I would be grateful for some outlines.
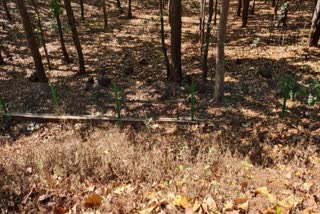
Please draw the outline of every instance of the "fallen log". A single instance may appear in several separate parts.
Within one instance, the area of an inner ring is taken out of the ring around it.
[[[102,122],[127,122],[150,123],[166,122],[171,123],[183,123],[196,124],[200,123],[209,122],[209,119],[195,119],[193,120],[189,117],[170,118],[166,117],[146,118],[121,117],[120,118],[110,116],[94,115],[82,115],[78,116],[72,115],[60,115],[50,114],[28,113],[19,113],[13,112],[11,113],[7,113],[3,115],[6,118],[19,121],[23,121],[46,122],[89,122],[93,121]]]

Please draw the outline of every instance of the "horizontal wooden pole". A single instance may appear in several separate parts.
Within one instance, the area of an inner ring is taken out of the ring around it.
[[[79,116],[69,115],[42,114],[36,113],[19,113],[13,112],[11,113],[4,114],[5,117],[20,121],[26,121],[49,122],[81,122],[98,121],[96,122],[103,121],[108,121],[113,122],[111,121],[117,122],[115,121],[124,122],[137,122],[142,123],[153,122],[157,123],[158,122],[185,123],[197,124],[198,123],[208,122],[210,120],[204,119],[196,119],[192,121],[190,117],[170,118],[165,117],[149,118],[141,118],[123,117],[119,117],[121,118],[107,116],[95,115],[83,115]]]

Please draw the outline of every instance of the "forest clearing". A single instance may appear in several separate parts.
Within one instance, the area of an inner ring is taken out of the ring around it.
[[[90,213],[189,214],[212,213],[315,214],[320,212],[320,53],[319,47],[320,25],[320,0],[168,0],[133,0],[49,0],[0,0],[0,213]]]

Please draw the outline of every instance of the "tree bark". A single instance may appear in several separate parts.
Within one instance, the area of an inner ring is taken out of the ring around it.
[[[47,77],[46,76],[43,64],[40,53],[39,52],[36,40],[33,29],[32,24],[28,15],[24,0],[16,0],[16,4],[19,10],[22,19],[24,31],[25,31],[29,47],[31,51],[35,65],[36,70],[35,75],[38,81],[42,83],[47,83],[48,81]]]
[[[309,36],[309,47],[317,47],[318,45],[320,34],[320,0],[318,0],[313,14],[311,28]]]
[[[84,17],[84,0],[80,0],[80,4],[81,16],[81,20],[82,20],[86,19]]]
[[[218,8],[218,4],[219,0],[216,0],[214,4],[214,11],[213,24],[216,25],[217,24],[217,20]]]
[[[252,9],[251,10],[251,14],[254,15],[255,13],[255,0],[253,0]]]
[[[199,36],[200,42],[200,53],[202,54],[203,45],[204,41],[204,36],[205,20],[205,8],[206,0],[201,0],[200,15],[200,23],[199,27],[200,37]]]
[[[279,0],[275,0],[274,7],[274,20],[277,20],[277,14],[279,2]]]
[[[205,39],[204,49],[203,56],[202,68],[203,70],[203,77],[202,75],[203,83],[205,84],[207,80],[208,68],[208,62],[207,64],[208,56],[208,50],[210,41],[211,31],[211,25],[214,7],[213,2],[213,0],[209,0],[209,11],[207,25],[207,29]]]
[[[41,43],[42,43],[45,54],[46,59],[48,64],[48,69],[51,70],[51,65],[49,56],[46,46],[46,41],[44,32],[42,26],[41,21],[40,14],[38,10],[37,4],[35,0],[31,0],[31,2],[33,6],[37,17],[36,18],[38,26],[40,30],[40,35]]]
[[[182,26],[181,17],[182,9],[181,0],[170,0],[169,11],[170,17],[169,17],[171,29],[171,53],[172,71],[172,75],[170,79],[173,81],[180,81],[182,78],[181,57],[181,30]]]
[[[242,27],[246,27],[247,26],[248,16],[248,12],[249,8],[250,0],[244,0],[244,2],[242,14]]]
[[[237,16],[241,17],[242,1],[243,0],[238,0],[237,14]]]
[[[102,0],[102,4],[104,17],[104,30],[107,30],[108,24],[108,18],[106,6],[106,0]]]
[[[216,25],[217,15],[218,1],[218,0],[215,1],[214,12],[214,25]]]
[[[165,42],[164,24],[163,11],[163,0],[159,0],[160,18],[161,30],[160,28],[161,40],[162,49],[164,56],[166,68],[166,76],[168,80],[170,77],[170,64],[167,53],[167,48]]]
[[[71,61],[71,60],[67,52],[66,45],[65,47],[65,42],[63,33],[61,21],[59,15],[60,14],[55,14],[59,36],[61,47],[65,62],[70,63]]]
[[[123,13],[123,9],[122,9],[120,0],[115,0],[117,1],[117,5],[120,11],[120,13]]]
[[[130,19],[132,18],[132,6],[131,8],[132,3],[131,5],[132,1],[130,0],[128,0],[127,5],[128,3],[127,8],[128,6],[128,11],[127,18]]]
[[[1,49],[0,50],[0,65],[4,65],[5,64],[4,60],[2,56]]]
[[[72,34],[73,40],[78,56],[79,70],[79,74],[84,74],[85,72],[85,66],[82,49],[81,46],[76,27],[76,24],[70,0],[64,0],[64,3],[68,19],[70,27],[71,27]]]
[[[216,64],[215,85],[214,98],[216,102],[220,102],[223,100],[224,94],[224,75],[225,71],[224,64],[224,44],[226,35],[227,27],[228,12],[229,6],[229,0],[222,0],[222,7],[219,24],[218,30],[217,41],[217,47]]]
[[[8,19],[10,22],[12,19],[12,17],[11,17],[9,9],[7,5],[7,1],[6,0],[2,0],[2,3]]]

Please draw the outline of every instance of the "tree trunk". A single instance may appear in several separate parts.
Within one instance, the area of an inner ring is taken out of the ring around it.
[[[38,48],[32,25],[32,24],[28,15],[24,0],[16,0],[16,3],[20,13],[22,19],[24,31],[25,31],[29,47],[31,51],[34,61],[36,70],[35,75],[38,81],[42,83],[47,83],[48,81],[47,77],[46,76],[42,60]]]
[[[63,55],[64,57],[65,62],[70,63],[71,61],[67,52],[66,45],[65,47],[65,42],[63,33],[61,21],[59,15],[60,14],[55,14],[59,36],[61,46]]]
[[[205,39],[204,49],[203,58],[202,69],[203,67],[203,74],[202,79],[203,77],[203,83],[206,83],[207,79],[208,69],[208,62],[207,64],[208,56],[208,50],[210,41],[211,31],[211,25],[214,7],[213,2],[213,0],[209,0],[209,12],[208,16],[207,29]]]
[[[0,50],[0,65],[4,65],[5,64],[4,60],[2,56],[1,49]]]
[[[122,9],[120,0],[115,0],[117,1],[117,5],[120,11],[120,13],[123,13],[123,9]]]
[[[182,29],[181,15],[182,9],[181,0],[170,0],[169,11],[170,17],[169,17],[171,29],[171,51],[172,71],[171,80],[175,81],[179,81],[182,79],[181,58],[181,27]]]
[[[316,5],[312,19],[311,30],[310,29],[309,40],[309,47],[317,47],[318,45],[320,34],[320,0],[318,0],[317,5]]]
[[[128,6],[127,4],[128,10],[127,18],[130,19],[132,18],[132,9],[131,5],[132,1],[130,0],[127,1]]]
[[[168,80],[170,77],[170,64],[167,53],[167,48],[165,42],[164,24],[163,11],[163,0],[159,0],[160,17],[160,21],[161,27],[160,31],[161,37],[161,41],[162,49],[164,56],[166,66],[167,78]]]
[[[9,9],[7,5],[7,1],[6,0],[2,0],[2,3],[8,19],[10,22],[12,19],[12,17],[11,17]]]
[[[84,20],[84,0],[80,0],[80,4],[81,16],[81,20]]]
[[[247,25],[248,16],[248,12],[249,8],[250,0],[244,0],[244,2],[242,14],[242,27],[246,27]]]
[[[214,25],[216,25],[217,15],[218,1],[218,0],[215,1],[214,12]]]
[[[225,70],[224,65],[224,45],[226,34],[227,27],[227,23],[229,4],[229,0],[222,0],[222,7],[219,24],[218,30],[217,41],[217,47],[216,64],[215,85],[214,98],[216,102],[220,102],[223,100],[224,94],[224,74]]]
[[[48,69],[51,70],[51,65],[49,56],[46,46],[46,41],[42,26],[41,21],[40,14],[38,10],[37,3],[36,4],[35,0],[31,0],[31,2],[33,6],[37,17],[36,18],[38,26],[40,30],[40,35],[41,43],[42,43],[45,54],[46,59],[48,64]]]
[[[78,35],[77,29],[76,28],[76,24],[70,0],[64,0],[64,3],[68,19],[70,27],[71,27],[72,34],[73,40],[78,56],[79,70],[79,74],[84,74],[85,72],[85,66],[84,61],[83,54],[80,42]]]
[[[107,30],[108,22],[108,18],[106,6],[106,1],[104,0],[102,0],[102,4],[104,17],[104,30],[106,31]]]
[[[200,15],[200,23],[199,27],[200,37],[199,36],[200,42],[200,53],[202,54],[203,45],[204,39],[204,35],[205,19],[205,8],[206,0],[201,0]]]
[[[241,17],[242,1],[243,0],[238,0],[237,14],[237,16]]]
[[[272,0],[272,7],[275,7],[276,0]]]
[[[277,13],[279,2],[279,0],[275,0],[274,7],[274,20],[277,20]]]
[[[255,13],[255,0],[253,0],[252,9],[251,10],[251,14],[254,15]]]

